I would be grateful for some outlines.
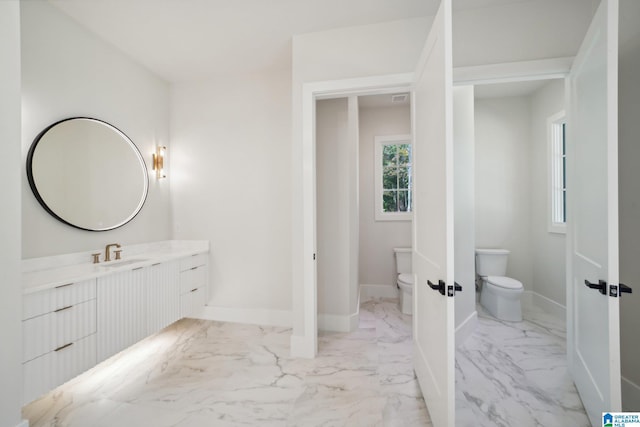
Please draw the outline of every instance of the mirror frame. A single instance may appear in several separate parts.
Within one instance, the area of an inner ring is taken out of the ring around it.
[[[39,203],[48,213],[59,221],[72,227],[83,230],[96,232],[109,231],[123,226],[135,218],[141,210],[145,203],[148,196],[149,186],[149,176],[146,163],[140,151],[134,142],[122,131],[113,125],[105,121],[91,117],[77,116],[60,120],[51,124],[41,131],[35,138],[29,149],[26,162],[26,170],[28,182],[35,197]],[[39,143],[49,130],[62,123],[78,119],[89,120],[103,124],[107,126],[120,135],[124,141],[133,149],[134,153],[138,158],[142,166],[144,178],[144,191],[139,204],[127,218],[113,226],[97,229],[88,228],[71,223],[58,215],[49,207],[40,194],[37,188],[33,174],[33,159],[35,151]]]

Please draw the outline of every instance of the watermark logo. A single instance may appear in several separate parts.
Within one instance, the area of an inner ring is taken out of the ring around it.
[[[640,413],[636,412],[602,412],[602,427],[640,427]]]
[[[603,416],[602,426],[605,427],[613,427],[613,415],[610,413],[604,413]]]

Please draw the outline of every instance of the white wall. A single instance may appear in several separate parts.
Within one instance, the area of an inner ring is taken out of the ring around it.
[[[0,56],[2,60],[2,77],[0,81],[0,146],[2,150],[0,157],[0,197],[2,204],[0,211],[0,270],[2,272],[0,284],[0,385],[0,426],[7,427],[17,426],[21,420],[22,372],[22,350],[21,301],[22,293],[20,276],[21,242],[20,230],[21,226],[21,206],[20,175],[22,171],[20,139],[21,130],[20,65],[20,2],[16,0],[0,1]]]
[[[210,279],[213,283],[211,306],[248,310],[263,310],[281,317],[276,323],[290,324],[291,296],[291,91],[290,61],[259,73],[216,76],[208,80],[175,84],[172,88],[171,139],[172,144],[171,185],[174,237],[180,239],[207,239],[211,244]]]
[[[477,131],[476,210],[478,216],[476,225],[477,247],[504,247],[511,250],[508,274],[522,281],[526,290],[535,292],[534,303],[561,315],[566,300],[565,271],[566,258],[564,234],[548,232],[549,198],[548,191],[549,181],[547,145],[548,141],[547,119],[564,109],[564,81],[559,79],[550,81],[530,95],[514,97],[488,98],[476,101],[476,127]]]
[[[531,226],[532,284],[531,290],[563,306],[566,306],[566,284],[565,269],[566,261],[565,234],[552,233],[548,232],[548,222],[550,213],[549,196],[548,141],[547,119],[564,109],[564,80],[559,79],[550,81],[531,95]]]
[[[530,112],[528,97],[509,97],[492,99],[477,99],[475,103],[475,190],[476,248],[504,248],[510,250],[507,275],[522,282],[526,290],[532,290],[532,275],[530,235],[531,208],[530,139]]]
[[[466,66],[571,56],[576,54],[600,0],[539,0],[514,2],[488,7],[481,5],[462,10],[454,10],[453,19],[453,58],[454,66]]]
[[[317,274],[318,314],[350,315],[349,296],[349,260],[350,237],[348,217],[349,213],[349,176],[350,168],[357,167],[349,162],[348,101],[347,97],[316,102],[316,150],[317,184]]]
[[[169,89],[167,84],[113,47],[86,30],[77,23],[46,2],[21,2],[22,44],[22,148],[24,165],[27,152],[33,140],[44,127],[58,120],[73,116],[90,116],[109,122],[127,134],[139,148],[150,171],[149,193],[143,209],[130,223],[116,230],[98,233],[75,229],[54,219],[38,203],[32,193],[22,166],[23,258],[27,258],[97,249],[111,242],[129,244],[168,239],[170,235],[169,180],[158,181],[151,173],[151,155],[156,145],[169,145],[168,131],[169,115]],[[172,150],[169,146],[169,164]]]
[[[637,140],[640,133],[640,106],[638,102],[640,95],[640,86],[638,79],[640,72],[640,3],[635,0],[622,0],[620,4],[620,33],[619,90],[619,129],[620,241],[620,280],[633,288],[633,294],[624,294],[621,300],[621,354],[623,385],[623,409],[627,411],[640,411],[640,343],[638,339],[638,329],[640,325],[640,265],[637,258],[640,253],[640,227],[638,223],[640,216],[640,175],[638,167],[640,156],[640,145]]]
[[[463,287],[462,292],[456,294],[455,306],[456,346],[460,345],[475,329],[477,317],[476,308],[475,273],[475,199],[474,195],[475,187],[474,177],[475,165],[475,140],[474,93],[473,85],[463,87],[454,87],[453,95],[454,159],[454,273],[455,281]]]
[[[396,268],[393,247],[411,247],[412,243],[411,229],[412,225],[411,221],[375,221],[374,180],[374,137],[379,136],[411,134],[411,124],[410,107],[406,106],[371,108],[360,108],[359,112],[360,122],[360,139],[359,143],[360,175],[359,185],[360,205],[360,253],[359,260],[360,282],[365,285],[384,285],[396,290]]]

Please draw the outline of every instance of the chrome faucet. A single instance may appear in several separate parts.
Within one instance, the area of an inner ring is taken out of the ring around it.
[[[121,246],[121,245],[117,243],[112,243],[114,244],[110,244],[106,245],[105,250],[105,256],[104,261],[107,262],[111,261],[110,253],[110,249],[111,247],[115,247],[120,248]]]

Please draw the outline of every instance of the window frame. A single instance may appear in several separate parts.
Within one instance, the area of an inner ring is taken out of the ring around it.
[[[382,178],[383,172],[382,161],[383,147],[387,145],[402,145],[409,144],[413,149],[412,136],[408,134],[399,135],[374,136],[374,179],[375,183],[374,188],[374,208],[376,221],[412,221],[413,217],[413,210],[406,212],[383,212],[383,182]],[[409,192],[413,193],[412,185],[413,179],[413,150],[409,164],[411,168]],[[409,208],[413,208],[412,203]]]
[[[547,118],[547,125],[548,141],[547,148],[548,170],[547,176],[548,178],[548,207],[547,212],[549,233],[566,234],[566,203],[567,199],[566,192],[566,112],[563,110]],[[563,222],[558,221],[558,215],[562,215],[564,220]],[[561,187],[562,197],[557,196]],[[562,206],[558,206],[561,200]],[[557,136],[561,136],[560,140]]]

